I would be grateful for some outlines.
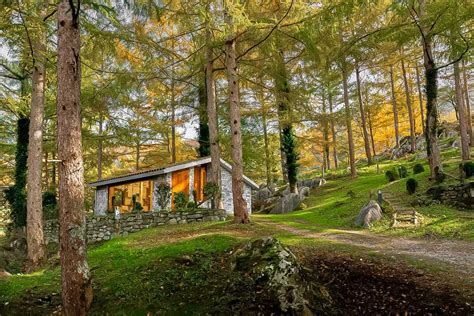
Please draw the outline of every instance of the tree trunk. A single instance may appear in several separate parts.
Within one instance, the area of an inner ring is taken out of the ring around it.
[[[207,111],[207,102],[205,70],[203,74],[204,75],[203,79],[201,83],[198,88],[199,100],[198,114],[199,122],[198,138],[199,146],[198,151],[199,157],[206,157],[210,156],[209,128],[208,122]]]
[[[422,40],[426,86],[426,123],[425,132],[427,155],[432,179],[436,177],[438,173],[442,171],[441,157],[438,145],[438,117],[437,96],[438,90],[437,83],[438,69],[437,69],[433,58],[432,49],[432,35],[427,26],[421,25]],[[425,0],[419,0],[420,6],[419,17],[422,22],[426,14]]]
[[[175,95],[175,82],[173,77],[174,73],[173,69],[172,68],[171,89],[171,103],[170,101],[171,107],[171,162],[172,164],[176,162],[176,119],[175,117],[176,115],[175,110],[176,112]]]
[[[211,33],[210,28],[208,25],[206,28],[206,84],[208,120],[211,158],[211,169],[210,180],[218,186],[221,193],[221,178],[220,159],[220,154],[218,130],[218,120],[215,96],[216,96],[216,93],[214,77],[214,67],[213,62],[214,56],[211,44]],[[221,207],[221,194],[220,192],[213,201],[214,207]]]
[[[297,160],[296,150],[291,119],[290,95],[290,89],[283,51],[279,50],[280,45],[277,37],[277,47],[278,49],[276,59],[276,72],[274,73],[275,91],[279,123],[281,153],[283,178],[285,182],[289,184],[290,190],[293,194],[297,192],[297,188],[296,184],[297,180],[297,167],[295,159]]]
[[[265,101],[261,91],[258,94],[259,104],[260,102],[261,108],[262,122],[264,138],[264,148],[265,156],[266,178],[266,183],[268,187],[271,184],[270,159],[269,142],[267,126],[267,110],[265,106]]]
[[[322,127],[323,138],[324,164],[326,168],[326,169],[330,169],[330,160],[329,155],[330,157],[329,138],[329,130],[328,117],[326,107],[326,101],[324,93],[323,92],[322,99],[322,108],[323,116],[322,121],[323,129]]]
[[[369,131],[371,143],[372,151],[374,159],[376,160],[376,154],[374,138],[374,134],[372,121],[372,117],[370,109],[371,108],[367,109],[367,115],[369,127]],[[369,98],[368,91],[366,91],[365,100],[366,98],[366,104],[369,104]]]
[[[409,118],[410,130],[410,141],[411,151],[413,154],[416,150],[416,137],[415,128],[416,130],[411,100],[411,93],[409,85],[405,66],[404,59],[402,59],[401,62],[404,84],[406,99],[407,110]]]
[[[48,156],[49,156],[47,151],[45,151],[44,156],[45,161],[44,166],[44,172],[45,176],[44,180],[46,189],[49,190],[50,186],[49,185],[49,169]]]
[[[397,103],[395,86],[393,70],[393,66],[391,64],[390,69],[390,76],[392,103],[392,110],[394,117],[394,126],[396,145],[397,149],[400,145],[399,123],[398,120],[398,110]]]
[[[140,148],[139,135],[137,135],[137,139],[138,139],[137,143],[135,145],[136,151],[135,166],[135,170],[138,171],[139,169],[140,153]]]
[[[364,146],[367,159],[369,165],[372,164],[372,155],[370,146],[369,137],[367,130],[366,116],[362,99],[362,95],[360,77],[360,72],[359,67],[360,66],[356,65],[356,74],[357,92],[360,112],[361,118],[362,127],[364,143]]]
[[[57,186],[56,177],[56,163],[53,163],[52,165],[51,184],[54,189],[55,191]],[[52,159],[55,160],[57,159],[57,156],[55,152],[53,152],[52,155]]]
[[[463,59],[463,71],[464,91],[464,97],[466,110],[468,115],[467,118],[468,127],[468,131],[470,142],[470,146],[474,148],[474,136],[472,124],[472,115],[470,103],[470,99],[468,81],[465,61]]]
[[[336,134],[334,120],[333,113],[332,94],[330,90],[328,88],[328,98],[329,108],[331,119],[330,117],[331,129],[332,137],[333,155],[334,165],[337,170],[338,167],[337,149],[336,138]]]
[[[351,178],[353,179],[357,177],[357,173],[355,165],[355,160],[354,145],[352,128],[351,117],[351,111],[350,107],[349,98],[346,68],[345,61],[342,68],[343,90],[343,94],[345,109],[345,118],[348,137],[349,155],[349,163],[351,171]]]
[[[38,28],[38,32],[32,42],[34,51],[33,62],[32,84],[31,105],[29,131],[27,183],[27,271],[35,271],[43,262],[45,258],[45,248],[43,228],[42,187],[42,161],[43,131],[44,105],[44,98],[45,68],[44,61],[46,36],[43,24]],[[48,3],[44,2],[40,11],[39,16],[45,16]]]
[[[467,115],[465,109],[463,100],[463,96],[461,82],[459,62],[455,62],[453,65],[454,72],[455,90],[455,102],[457,109],[459,118],[459,122],[461,143],[461,160],[470,160],[470,152],[469,141]]]
[[[58,75],[57,118],[57,139],[58,157],[61,161],[59,165],[59,234],[63,309],[66,315],[85,315],[92,301],[92,294],[91,277],[86,256],[86,225],[84,203],[84,172],[81,143],[80,89],[81,85],[80,44],[80,35],[78,15],[79,7],[71,8],[72,1],[63,0],[58,6],[58,52],[57,63]]]
[[[97,153],[98,157],[97,162],[98,179],[101,180],[102,178],[102,168],[103,148],[103,141],[102,137],[103,129],[103,115],[101,111],[99,114],[99,128],[98,149]]]
[[[417,64],[415,68],[416,70],[416,77],[418,93],[419,100],[420,112],[422,124],[421,123],[422,127],[423,135],[425,132],[425,123],[424,125],[425,120],[424,115],[423,98],[422,93],[420,76],[418,66]]]
[[[243,167],[242,150],[241,127],[240,105],[238,80],[237,75],[236,52],[236,42],[232,34],[226,41],[226,63],[229,97],[231,137],[232,174],[232,189],[234,213],[234,223],[248,223],[249,221],[248,207],[243,197]]]
[[[289,183],[288,173],[286,161],[287,160],[286,155],[283,148],[284,148],[283,139],[284,138],[282,125],[280,123],[279,127],[279,131],[280,151],[280,158],[281,164],[282,178],[284,183]],[[279,121],[281,121],[280,116],[281,118],[280,110],[279,113]]]

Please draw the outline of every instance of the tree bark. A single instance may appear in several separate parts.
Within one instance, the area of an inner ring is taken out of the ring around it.
[[[431,177],[435,178],[438,173],[442,171],[441,157],[438,145],[438,117],[437,96],[438,90],[437,83],[438,69],[437,69],[433,58],[432,49],[432,36],[429,26],[421,25],[420,26],[422,41],[424,62],[426,85],[426,122],[425,133],[427,153],[429,164]],[[419,0],[420,7],[419,14],[420,19],[422,22],[426,14],[425,0]]]
[[[472,115],[470,103],[470,99],[468,81],[465,61],[463,59],[463,71],[464,91],[464,97],[465,105],[467,113],[468,131],[470,142],[470,146],[474,148],[474,136],[472,124]]]
[[[374,134],[372,121],[372,117],[371,112],[369,107],[367,110],[367,114],[369,129],[370,138],[371,142],[372,151],[374,159],[376,159],[376,154],[374,138]],[[369,97],[367,89],[366,92],[365,96],[366,104],[369,104]]]
[[[333,157],[334,165],[337,170],[338,167],[338,163],[336,138],[336,134],[334,121],[333,112],[332,94],[329,88],[328,90],[328,97],[329,109],[331,118],[330,119],[331,127],[332,139],[333,153]]]
[[[277,110],[279,122],[281,163],[282,167],[283,180],[289,184],[290,190],[292,193],[296,193],[297,189],[296,183],[297,181],[297,169],[293,161],[297,156],[295,152],[295,145],[291,118],[290,95],[290,89],[286,67],[283,52],[280,48],[279,38],[277,38],[277,42],[276,63],[274,76],[275,94],[277,105]]]
[[[44,106],[44,87],[46,73],[44,61],[45,49],[46,35],[43,25],[40,25],[36,34],[33,38],[32,47],[34,53],[33,58],[32,86],[28,149],[27,192],[27,271],[35,271],[43,262],[45,258],[45,248],[43,228],[42,187],[42,158]],[[48,4],[45,0],[39,12],[39,16],[45,16]]]
[[[207,102],[205,70],[204,69],[202,81],[198,88],[199,101],[198,114],[199,121],[198,138],[199,146],[198,151],[199,157],[206,157],[210,156],[209,126],[208,124],[207,109]]]
[[[322,99],[322,110],[323,114],[322,123],[323,127],[322,129],[323,137],[324,165],[326,169],[330,169],[330,158],[329,137],[329,127],[327,111],[326,106],[326,100],[325,95],[323,92]]]
[[[351,110],[349,100],[348,85],[347,80],[347,72],[345,62],[342,68],[343,90],[343,94],[345,110],[345,118],[348,137],[349,155],[349,163],[351,171],[351,178],[353,179],[357,177],[357,173],[355,165],[355,161],[354,144],[352,127],[351,116]]]
[[[98,179],[101,180],[102,178],[102,168],[103,148],[103,141],[102,137],[103,129],[103,115],[101,111],[99,114],[99,125],[98,152],[97,150],[98,159],[97,163]]]
[[[464,106],[462,88],[461,82],[459,62],[455,62],[453,65],[455,86],[455,102],[457,109],[459,118],[459,122],[461,143],[461,156],[462,160],[470,160],[470,153],[469,140],[467,116],[466,110]]]
[[[422,93],[420,76],[418,66],[417,64],[415,68],[416,72],[416,77],[418,93],[419,102],[421,119],[422,123],[422,127],[423,135],[425,132],[425,123],[424,125],[425,120],[424,115],[423,98]]]
[[[231,137],[232,174],[232,187],[234,214],[234,223],[248,223],[249,221],[248,207],[243,197],[243,166],[242,149],[241,126],[239,91],[237,74],[236,53],[236,40],[232,34],[226,41],[226,63],[229,97]]]
[[[356,65],[356,75],[357,93],[361,118],[362,127],[364,143],[364,146],[367,159],[369,165],[372,164],[372,156],[367,128],[366,117],[365,111],[362,99],[361,83],[360,78],[360,70],[358,65]]]
[[[55,191],[57,186],[56,177],[56,163],[53,163],[52,165],[51,184],[54,189]],[[55,160],[57,159],[57,156],[55,152],[53,152],[52,155],[52,159]]]
[[[210,180],[218,186],[220,192],[221,192],[221,180],[220,157],[220,152],[218,130],[218,120],[215,96],[216,96],[216,93],[214,77],[214,66],[213,62],[214,56],[211,44],[211,33],[209,24],[206,28],[206,83],[207,105],[209,132],[211,159],[211,169]],[[214,206],[221,208],[221,193],[220,193],[215,195],[216,196],[213,202]]]
[[[175,84],[174,75],[174,71],[172,68],[171,89],[171,103],[170,101],[171,107],[171,163],[175,163],[176,161],[176,115],[175,110],[176,112],[175,95]]]
[[[137,171],[139,170],[140,154],[140,148],[139,135],[137,135],[137,143],[135,145],[136,150],[135,165],[135,170]]]
[[[390,69],[390,74],[391,92],[392,106],[392,110],[394,117],[394,127],[395,135],[396,147],[397,149],[400,145],[399,123],[398,120],[398,110],[397,103],[395,86],[393,70],[393,66],[391,64]]]
[[[268,187],[271,184],[270,159],[269,142],[267,126],[267,110],[265,106],[265,101],[261,91],[258,93],[258,97],[261,107],[262,122],[264,138],[264,148],[265,156],[266,178],[266,183]]]
[[[50,186],[49,185],[49,165],[48,160],[49,162],[49,156],[47,151],[45,151],[44,156],[45,161],[44,166],[44,172],[45,176],[44,180],[46,189],[49,190]]]
[[[86,227],[84,203],[84,170],[82,153],[80,101],[81,75],[80,52],[79,6],[71,7],[73,2],[64,0],[58,4],[58,52],[57,67],[58,85],[57,108],[57,143],[59,163],[59,231],[62,295],[63,310],[66,315],[85,315],[92,301],[92,294],[91,277],[86,256]]]
[[[416,150],[416,134],[415,129],[416,129],[411,100],[411,94],[410,87],[408,81],[407,74],[405,66],[404,59],[402,59],[401,62],[402,71],[405,91],[407,110],[409,118],[410,130],[410,143],[411,151],[413,154]]]

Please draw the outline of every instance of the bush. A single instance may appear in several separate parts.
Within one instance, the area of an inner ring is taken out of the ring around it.
[[[397,172],[391,169],[385,172],[385,176],[389,182],[392,182],[398,179],[398,176]]]
[[[203,188],[203,193],[206,200],[211,199],[212,199],[217,196],[217,195],[219,192],[219,186],[213,182],[209,182],[205,184]]]
[[[474,162],[470,161],[462,164],[466,178],[469,178],[473,176],[474,174]]]
[[[446,175],[442,172],[437,172],[435,178],[435,183],[439,184],[443,183],[446,177]]]
[[[183,192],[178,192],[174,194],[174,202],[175,208],[181,210],[186,208],[188,204],[189,200],[189,197]]]
[[[171,199],[171,188],[168,184],[164,183],[160,183],[156,189],[155,191],[157,202],[160,208],[160,210],[163,210],[167,208],[169,203]]]
[[[418,163],[413,166],[413,172],[414,174],[418,174],[424,172],[424,168],[422,164]]]
[[[415,193],[418,186],[418,181],[413,178],[411,178],[407,180],[406,184],[406,188],[407,192],[411,195]]]
[[[404,166],[400,165],[397,170],[400,178],[406,178],[408,174],[407,168]]]

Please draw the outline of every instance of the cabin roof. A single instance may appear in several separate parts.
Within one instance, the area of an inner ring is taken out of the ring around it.
[[[203,164],[207,164],[211,162],[211,157],[205,157],[197,159],[183,162],[177,163],[158,168],[135,172],[124,175],[119,176],[88,183],[88,186],[92,187],[96,187],[135,181],[136,180],[146,179],[160,175],[166,174],[171,172],[198,166]],[[244,175],[244,182],[248,185],[253,189],[258,189],[259,186],[253,181],[251,179]],[[232,166],[228,163],[220,158],[221,166],[229,171],[232,171]]]

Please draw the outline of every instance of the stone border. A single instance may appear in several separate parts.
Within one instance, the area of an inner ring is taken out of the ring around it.
[[[126,236],[130,233],[136,232],[146,228],[164,225],[185,224],[195,222],[218,221],[224,221],[226,218],[225,210],[199,209],[191,212],[170,212],[166,211],[154,212],[146,212],[122,214],[121,219],[117,220],[111,216],[96,216],[86,219],[86,235],[87,243],[91,243],[108,240],[122,236]],[[57,220],[48,220],[44,222],[44,234],[46,244],[53,243],[58,243],[59,227]]]

